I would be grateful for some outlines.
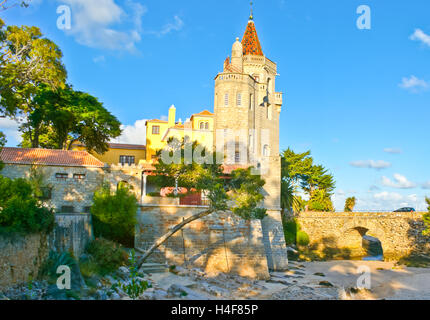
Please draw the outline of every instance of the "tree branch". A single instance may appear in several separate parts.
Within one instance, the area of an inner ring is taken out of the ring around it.
[[[173,229],[157,240],[156,241],[151,247],[151,248],[146,251],[143,256],[139,259],[137,263],[137,267],[140,268],[144,262],[152,253],[172,236],[186,225],[196,220],[204,217],[214,212],[213,210],[207,210],[194,215],[186,219],[182,222],[174,227]],[[135,249],[142,253],[144,251],[140,249],[139,249]]]

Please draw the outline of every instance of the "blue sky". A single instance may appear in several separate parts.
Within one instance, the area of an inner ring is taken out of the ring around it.
[[[264,53],[278,65],[277,91],[284,92],[284,105],[281,117],[281,149],[292,147],[297,153],[310,149],[316,161],[327,167],[335,176],[337,189],[334,199],[337,210],[341,210],[346,196],[358,197],[358,210],[391,210],[408,205],[424,210],[424,195],[430,195],[430,172],[427,161],[430,157],[428,122],[430,117],[430,2],[426,0],[325,0],[255,0],[254,10],[255,22]],[[76,88],[98,97],[126,127],[122,142],[142,143],[144,139],[144,119],[166,116],[169,105],[175,104],[178,116],[184,120],[192,114],[205,109],[213,110],[214,77],[220,71],[236,37],[242,37],[249,14],[249,0],[188,1],[78,0],[34,0],[30,9],[14,8],[0,14],[7,24],[39,26],[45,35],[61,47],[69,76],[68,81]],[[57,7],[68,4],[72,14],[72,29],[64,31],[57,28]],[[356,25],[358,6],[364,4],[371,8],[371,30],[359,30]],[[7,132],[10,147],[17,144],[16,124],[2,119],[0,129]]]

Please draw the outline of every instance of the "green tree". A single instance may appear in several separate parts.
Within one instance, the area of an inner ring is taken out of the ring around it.
[[[332,212],[334,211],[334,207],[330,196],[325,189],[316,189],[312,194],[310,199],[307,203],[308,207],[308,210],[318,212]]]
[[[347,212],[351,212],[353,211],[356,204],[356,198],[354,197],[348,197],[345,202],[345,206],[344,211]]]
[[[427,229],[423,232],[425,236],[426,235],[430,235],[430,198],[426,197],[425,200],[428,206],[428,213],[424,214],[423,217],[426,228]]]
[[[9,26],[5,28],[4,21],[0,19],[0,113],[4,116],[8,116],[12,117],[21,116],[27,117],[29,112],[34,109],[33,103],[33,99],[37,92],[37,88],[42,84],[46,84],[53,89],[63,87],[67,78],[66,70],[62,62],[62,52],[56,44],[43,36],[39,28],[26,26]]]
[[[311,210],[316,210],[329,211],[333,210],[333,205],[331,201],[331,197],[335,187],[335,183],[334,178],[323,166],[314,164],[314,160],[311,156],[310,151],[297,154],[289,148],[283,152],[281,174],[282,179],[281,186],[281,205],[284,210],[295,211],[299,211],[307,204]],[[310,197],[306,204],[296,195],[301,190]]]
[[[119,185],[116,191],[112,193],[109,184],[104,184],[100,189],[95,192],[94,197],[93,205],[91,208],[94,232],[96,237],[102,237],[123,244],[123,245],[133,247],[134,245],[135,226],[137,217],[138,204],[135,195],[131,193],[128,187],[123,185]]]
[[[13,180],[0,175],[0,228],[3,232],[34,233],[45,232],[47,233],[51,231],[55,222],[54,211],[43,206],[41,202],[36,199],[34,195],[34,191],[31,184],[24,179],[17,179]]]
[[[7,142],[5,134],[1,131],[0,132],[0,153],[2,149],[6,143]],[[0,158],[0,172],[3,169],[4,165],[2,161],[1,160]]]
[[[108,142],[113,138],[118,137],[121,133],[120,123],[103,105],[98,99],[86,93],[78,91],[74,91],[70,86],[53,90],[45,85],[41,85],[38,90],[33,102],[34,108],[29,114],[28,122],[22,127],[25,127],[22,146],[28,146],[37,147],[40,145],[45,148],[70,150],[74,142],[82,142],[88,151],[95,151],[101,154],[105,153],[108,149]]]
[[[235,214],[247,220],[254,219],[263,219],[266,215],[266,209],[259,206],[264,197],[262,192],[262,188],[265,183],[260,176],[252,175],[251,168],[247,169],[240,169],[232,172],[230,182],[223,179],[223,173],[221,165],[216,163],[217,155],[212,153],[196,143],[191,143],[191,154],[194,155],[193,159],[203,155],[207,159],[206,163],[200,164],[185,158],[187,144],[186,140],[172,144],[165,149],[167,153],[180,155],[180,159],[176,164],[163,161],[163,157],[159,158],[159,164],[156,165],[158,174],[168,175],[170,171],[169,167],[176,168],[171,172],[177,172],[179,166],[182,174],[179,178],[184,185],[192,185],[198,192],[205,191],[209,201],[209,208],[186,219],[157,240],[144,254],[138,261],[139,266],[161,245],[177,232],[190,223],[216,212],[220,212],[230,210]]]

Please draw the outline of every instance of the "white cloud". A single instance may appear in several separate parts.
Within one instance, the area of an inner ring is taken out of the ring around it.
[[[102,56],[98,56],[94,58],[93,57],[93,62],[96,63],[104,63],[106,61],[105,56],[101,55]]]
[[[384,151],[385,153],[396,154],[401,154],[403,151],[399,148],[385,148]]]
[[[415,29],[414,33],[410,36],[410,39],[415,41],[420,41],[424,44],[430,47],[430,35],[427,35],[423,30],[419,29]]]
[[[428,90],[430,87],[430,82],[420,79],[413,75],[412,75],[408,78],[406,77],[402,78],[402,82],[398,86],[413,93],[419,93],[417,92]]]
[[[381,170],[379,169],[384,169],[390,167],[391,167],[391,163],[385,161],[379,160],[380,161],[370,160],[362,160],[358,161],[354,161],[350,163],[351,166],[359,168],[367,168]]]
[[[382,191],[384,192],[377,193],[373,195],[374,199],[382,200],[387,201],[399,201],[403,200],[403,196],[402,195],[398,193],[392,192]]]
[[[400,174],[394,174],[394,181],[384,176],[382,178],[382,185],[389,187],[401,189],[408,189],[415,188],[417,185],[415,183],[411,182],[404,176]]]
[[[394,192],[380,191],[382,192],[373,193],[369,195],[363,196],[358,196],[357,201],[356,210],[361,211],[378,212],[376,211],[384,212],[388,212],[396,210],[403,207],[412,207],[419,211],[426,211],[427,207],[425,203],[424,198],[417,195],[416,194],[404,195]],[[343,202],[339,202],[337,206],[336,205],[337,210],[343,210],[344,200]]]
[[[147,10],[145,6],[128,0],[126,4],[131,14],[127,14],[125,10],[115,3],[115,0],[100,0],[96,1],[80,0],[57,0],[57,1],[70,6],[72,15],[72,26],[71,30],[66,30],[66,32],[74,36],[78,43],[94,48],[99,48],[113,50],[122,50],[135,51],[135,44],[141,40],[140,32],[141,30],[141,19]],[[133,21],[133,26],[127,30],[122,30],[118,28],[125,20]]]
[[[122,128],[123,132],[121,136],[111,141],[114,143],[116,143],[135,144],[146,145],[146,126],[145,124],[147,120],[146,119],[142,119],[135,122],[134,125],[122,125],[121,130]]]
[[[21,134],[18,129],[19,129],[20,124],[16,121],[11,119],[5,118],[0,118],[0,131],[2,131],[6,136],[8,143],[6,144],[10,146],[14,146],[21,142]]]
[[[146,33],[153,34],[158,36],[162,36],[167,34],[173,31],[179,31],[183,28],[184,24],[183,20],[178,16],[176,14],[174,17],[174,22],[165,24],[161,29],[162,30],[154,31],[149,31]]]

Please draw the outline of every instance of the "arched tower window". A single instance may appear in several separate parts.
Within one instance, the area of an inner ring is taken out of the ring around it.
[[[224,97],[224,105],[227,106],[229,105],[229,95],[227,92]]]
[[[237,106],[241,106],[242,104],[242,95],[243,94],[239,93],[237,95]]]

